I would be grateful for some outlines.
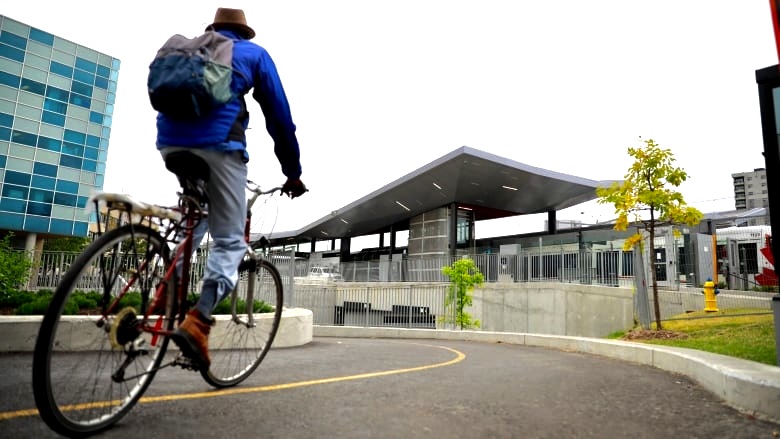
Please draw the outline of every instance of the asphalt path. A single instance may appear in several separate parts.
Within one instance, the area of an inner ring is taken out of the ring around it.
[[[117,425],[96,437],[121,438],[131,437],[200,438],[250,437],[275,438],[704,438],[772,438],[780,432],[780,426],[738,412],[685,377],[650,367],[592,355],[525,346],[460,341],[317,338],[303,347],[272,350],[258,370],[247,381],[231,389],[214,391],[196,373],[171,368],[159,372],[144,398]],[[31,391],[31,354],[0,354],[0,438],[37,438],[56,437],[36,414]]]

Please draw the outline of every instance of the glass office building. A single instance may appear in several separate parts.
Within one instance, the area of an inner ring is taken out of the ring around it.
[[[120,60],[4,16],[0,15],[0,231],[12,231],[17,235],[26,235],[28,248],[31,240],[51,235],[88,236],[89,214],[85,207],[89,196],[93,191],[102,190]]]

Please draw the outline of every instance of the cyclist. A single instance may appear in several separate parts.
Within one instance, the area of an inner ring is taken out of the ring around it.
[[[246,252],[246,244],[243,237],[246,208],[245,190],[248,156],[245,133],[249,119],[244,96],[253,89],[252,96],[259,104],[265,117],[267,131],[274,142],[274,152],[287,179],[281,191],[291,198],[301,196],[307,189],[300,179],[301,171],[299,147],[288,102],[274,63],[265,49],[250,41],[256,33],[248,24],[242,9],[218,8],[213,22],[205,30],[214,30],[234,39],[232,88],[238,97],[196,120],[172,119],[159,112],[157,116],[157,147],[164,159],[171,153],[185,150],[204,159],[209,164],[210,174],[206,189],[209,202],[208,225],[204,220],[194,233],[193,248],[197,247],[208,229],[215,243],[209,254],[199,300],[172,337],[183,353],[205,369],[209,369],[208,335],[214,323],[211,313],[222,298],[232,291],[238,281],[238,266]]]

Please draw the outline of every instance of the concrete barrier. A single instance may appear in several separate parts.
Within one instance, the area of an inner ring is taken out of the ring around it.
[[[33,352],[42,316],[0,316],[0,352]],[[272,347],[276,348],[300,346],[310,342],[313,336],[313,316],[310,310],[299,308],[289,308],[284,310],[278,331]],[[78,334],[82,330],[78,327],[83,325],[83,337],[74,336],[68,340],[73,344],[67,348],[73,350],[79,350],[92,345],[91,338],[95,333],[95,328],[88,316],[65,316],[61,324],[73,325],[74,334]],[[216,325],[214,335],[218,337],[220,325]],[[79,340],[85,341],[80,346]]]

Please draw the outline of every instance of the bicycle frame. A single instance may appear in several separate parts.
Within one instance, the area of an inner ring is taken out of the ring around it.
[[[187,295],[191,278],[191,256],[193,252],[193,232],[199,221],[207,217],[208,213],[204,212],[198,199],[180,193],[179,206],[171,210],[181,213],[180,221],[172,221],[161,236],[165,242],[175,243],[175,251],[171,261],[158,285],[154,287],[153,297],[142,297],[143,316],[139,327],[142,331],[152,334],[152,344],[155,345],[159,336],[169,336],[172,331],[163,329],[164,315],[156,319],[153,324],[149,324],[153,311],[158,309],[161,305],[173,307],[171,315],[176,318],[178,325],[182,323],[188,310]],[[247,244],[247,254],[254,262],[259,258],[249,246],[250,236],[251,209],[258,197],[280,191],[280,186],[264,192],[252,180],[247,180],[246,188],[252,193],[247,202],[244,239]],[[113,302],[104,306],[103,318],[115,311],[120,301],[134,285],[136,279],[132,278],[122,289]],[[234,321],[251,327],[255,325],[253,313],[248,313],[246,322],[241,322],[237,315],[236,301],[232,301],[231,312]],[[248,284],[246,301],[252,303],[256,276],[250,275],[247,280]],[[125,201],[121,208],[130,215],[133,208]],[[162,303],[171,291],[175,299],[172,303]],[[142,270],[147,269],[149,262],[145,260],[140,268]],[[152,214],[142,218],[150,222]],[[180,276],[176,276],[180,266]],[[108,296],[107,290],[104,296]]]

